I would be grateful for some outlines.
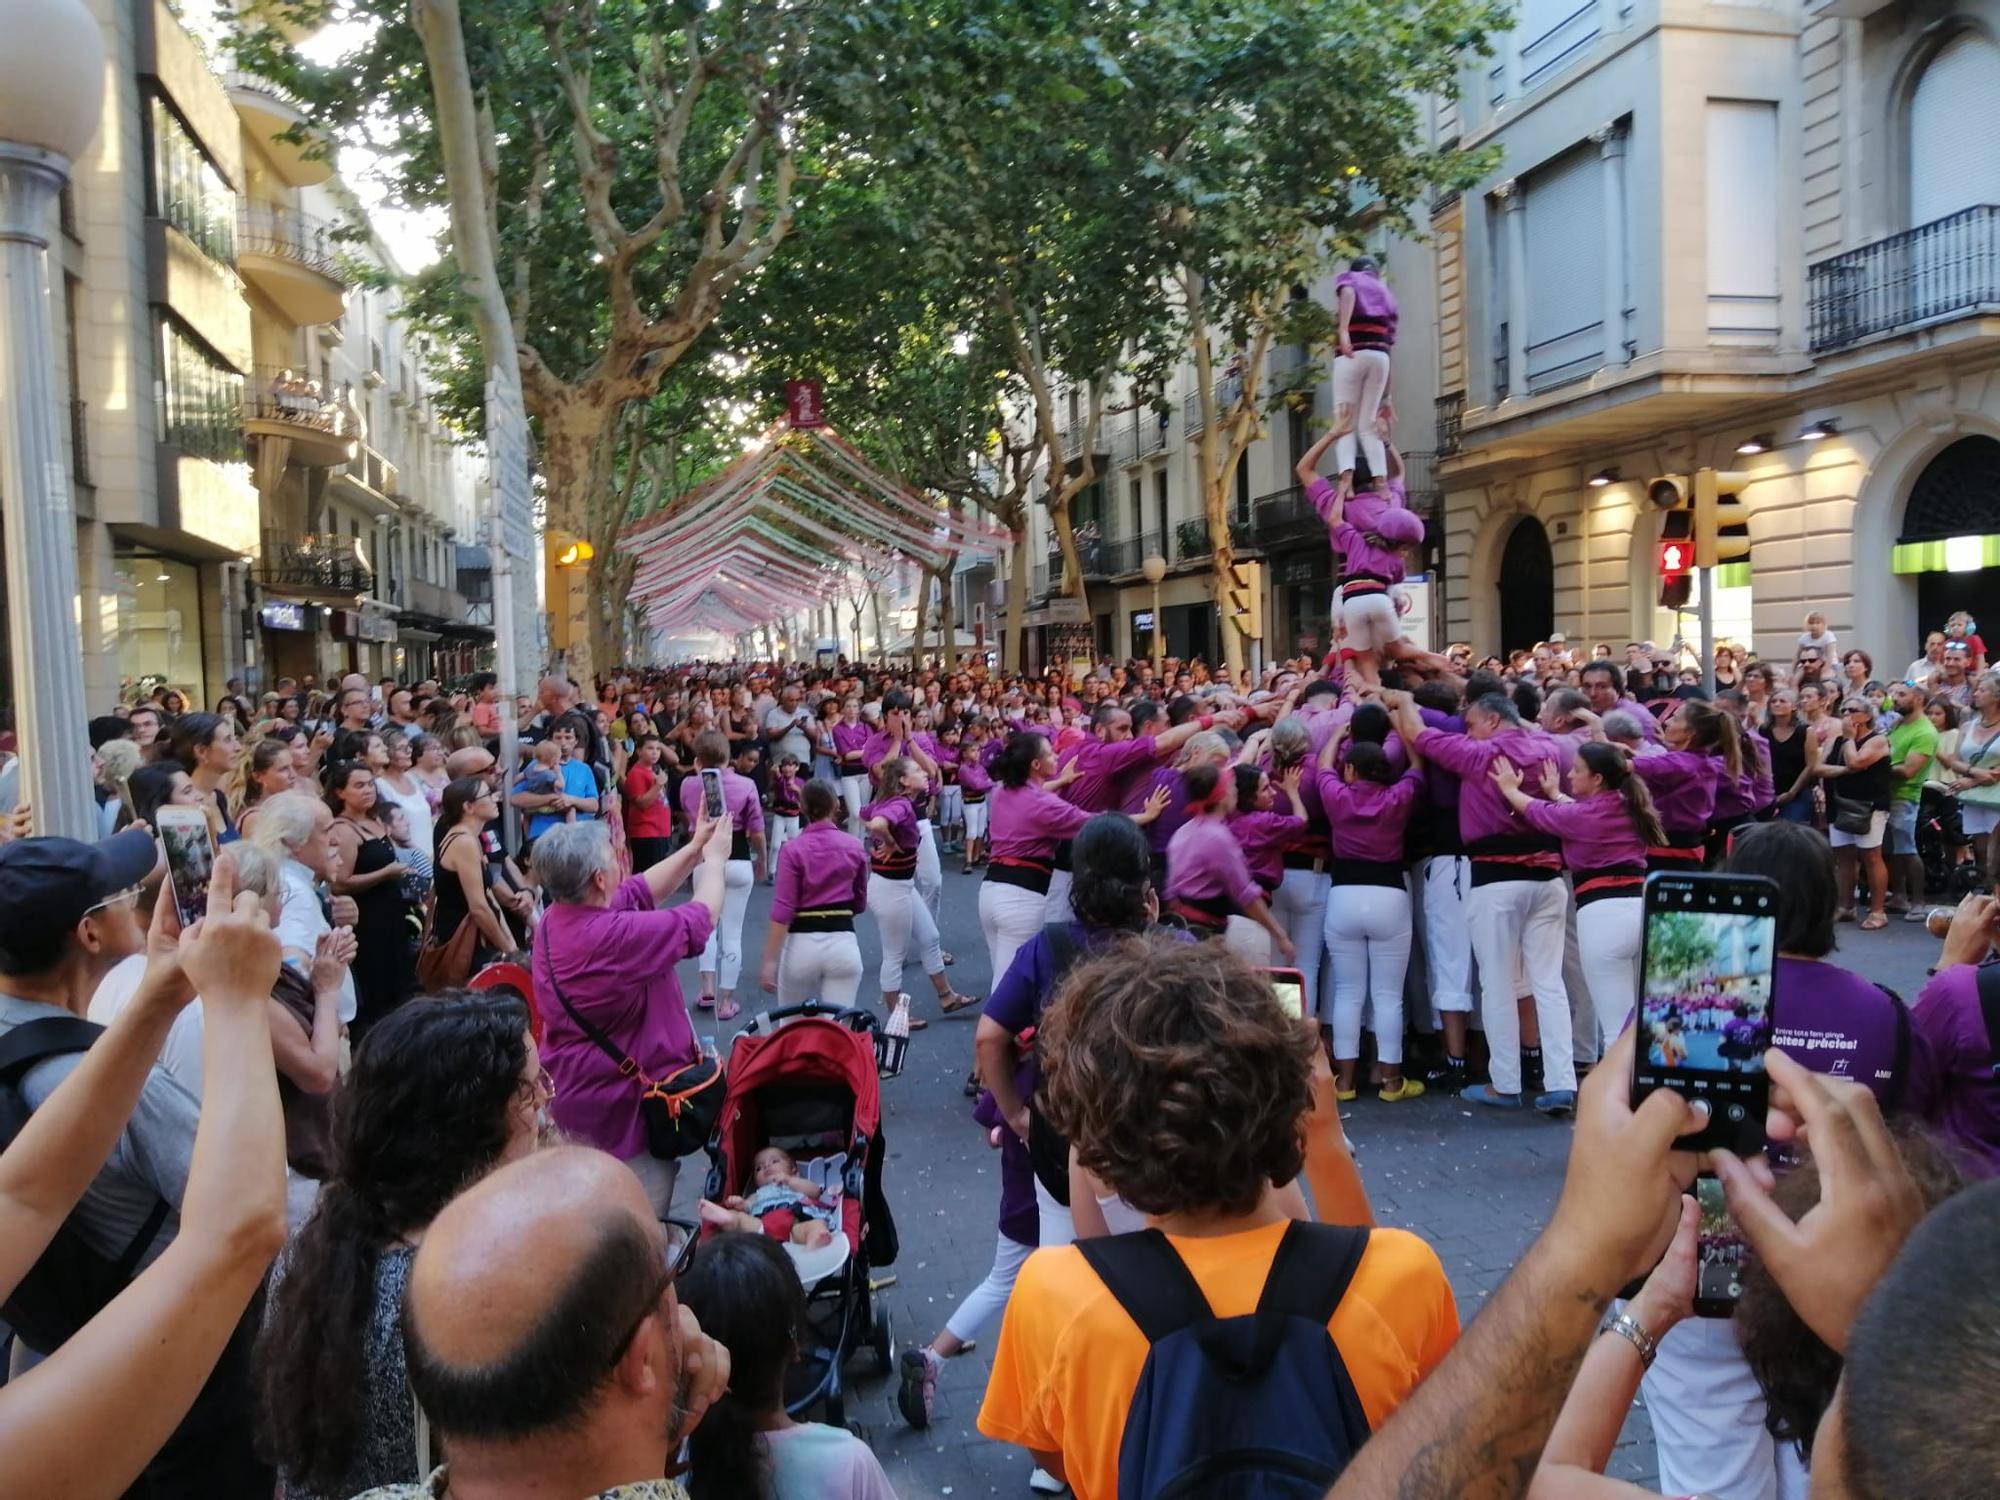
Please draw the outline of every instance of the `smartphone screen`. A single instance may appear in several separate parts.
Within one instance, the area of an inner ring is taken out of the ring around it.
[[[1729,1148],[1743,1155],[1762,1148],[1768,1084],[1761,1059],[1773,1033],[1777,885],[1765,877],[1694,873],[1655,873],[1645,887],[1641,985],[1632,1095],[1635,1105],[1654,1089],[1665,1087],[1710,1104],[1710,1123],[1703,1131],[1676,1142],[1683,1149]]]
[[[1722,1185],[1717,1177],[1706,1175],[1696,1177],[1693,1187],[1700,1215],[1697,1244],[1697,1273],[1694,1309],[1702,1317],[1731,1317],[1742,1292],[1742,1274],[1747,1254],[1747,1243],[1727,1207]]]
[[[205,915],[209,886],[214,871],[215,851],[206,815],[202,808],[169,805],[161,807],[155,815],[157,830],[165,852],[169,879],[180,923],[184,930]]]
[[[705,814],[711,820],[721,820],[725,811],[720,769],[712,768],[702,768],[701,773]]]
[[[1304,975],[1300,970],[1283,968],[1267,968],[1265,972],[1281,1006],[1288,1015],[1299,1020],[1306,1019],[1304,1007]]]

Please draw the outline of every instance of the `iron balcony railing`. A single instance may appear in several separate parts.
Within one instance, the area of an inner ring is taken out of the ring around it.
[[[2000,205],[1979,205],[1817,263],[1808,271],[1808,299],[1811,348],[1816,353],[1849,346],[1869,337],[1928,322],[2000,307]]]
[[[1435,405],[1436,437],[1436,455],[1442,457],[1456,455],[1460,450],[1465,396],[1462,390],[1437,398]]]
[[[1174,558],[1183,562],[1203,559],[1212,555],[1213,549],[1206,520],[1200,517],[1178,522],[1174,530],[1175,547]],[[1238,550],[1248,549],[1256,545],[1258,540],[1252,523],[1245,520],[1232,520],[1228,526],[1232,548]]]
[[[266,586],[349,595],[371,594],[375,575],[362,555],[358,538],[336,534],[296,534],[267,530],[263,534],[257,569],[258,581]]]
[[[259,367],[254,371],[245,393],[247,414],[256,419],[281,422],[335,436],[351,435],[355,425],[349,411],[323,388],[320,381],[292,368]]]
[[[1510,372],[1509,323],[1501,322],[1497,327],[1494,345],[1493,367],[1494,371],[1494,393],[1496,401],[1505,400],[1510,393]]]
[[[1252,505],[1254,532],[1262,545],[1271,546],[1301,540],[1323,532],[1323,525],[1301,486],[1295,485],[1257,498]]]
[[[235,246],[237,254],[266,254],[301,265],[345,286],[349,279],[339,263],[333,225],[291,209],[267,203],[246,202],[239,205]]]
[[[1142,569],[1145,558],[1158,550],[1158,536],[1152,532],[1138,536],[1126,537],[1109,540],[1102,543],[1102,564],[1104,576],[1113,578],[1139,573]]]

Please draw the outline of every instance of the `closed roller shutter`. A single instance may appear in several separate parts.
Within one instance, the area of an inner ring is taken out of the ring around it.
[[[1602,161],[1595,145],[1584,144],[1532,175],[1526,188],[1527,385],[1535,391],[1589,374],[1603,363],[1604,252]]]

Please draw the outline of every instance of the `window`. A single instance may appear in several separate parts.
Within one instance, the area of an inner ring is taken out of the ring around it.
[[[1524,185],[1527,309],[1525,388],[1539,392],[1587,375],[1604,362],[1605,238],[1603,231],[1603,165],[1597,147],[1586,142],[1535,173]]]
[[[1776,103],[1710,99],[1707,106],[1708,326],[1711,344],[1767,348],[1774,346],[1780,333],[1778,219],[1771,206],[1778,200],[1778,124]]]
[[[161,364],[156,387],[160,439],[181,448],[185,453],[218,462],[242,461],[245,457],[243,424],[243,378],[177,322],[163,318],[160,325]]]
[[[1991,145],[2000,126],[2000,47],[1976,32],[1964,31],[1945,44],[1927,63],[1909,99],[1907,133],[1910,228],[1921,227],[1977,205],[2000,203],[2000,154]]]
[[[1136,539],[1145,533],[1144,514],[1144,500],[1143,481],[1134,478],[1130,485],[1130,492],[1132,523],[1132,534]]]
[[[235,195],[187,129],[162,99],[154,98],[151,107],[153,212],[178,228],[215,261],[234,264],[236,216]]]
[[[163,685],[180,691],[197,707],[206,701],[202,653],[202,594],[199,570],[193,565],[148,551],[119,549],[113,560],[117,587],[117,648],[122,698],[135,702]]]
[[[1169,474],[1163,467],[1155,473],[1155,492],[1158,527],[1158,545],[1162,555],[1166,555],[1170,537],[1169,514]]]

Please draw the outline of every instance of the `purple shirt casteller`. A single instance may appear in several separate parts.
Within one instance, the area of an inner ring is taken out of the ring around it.
[[[1936,1111],[1940,1089],[1937,1059],[1919,1018],[1921,1009],[1911,1011],[1913,1027],[1900,1089],[1895,1080],[1899,1025],[1894,1002],[1882,988],[1836,964],[1780,955],[1775,965],[1771,1011],[1772,1044],[1812,1071],[1863,1083],[1884,1105],[1917,1118],[1930,1118]]]
[[[1426,778],[1422,768],[1411,766],[1389,785],[1363,779],[1348,783],[1330,771],[1320,778],[1319,794],[1330,824],[1332,848],[1335,858],[1381,864],[1403,861],[1407,824],[1423,797]]]
[[[1982,1175],[2000,1174],[2000,1080],[1993,1075],[1994,1040],[1988,1035],[1978,995],[1978,967],[1956,964],[1935,974],[1919,994],[1911,1012],[1919,1035],[1928,1043],[1938,1067],[1940,1093],[1938,1119],[1940,1126]]]
[[[1204,816],[1191,819],[1176,832],[1168,847],[1168,874],[1164,898],[1203,902],[1226,901],[1243,911],[1265,894],[1252,876],[1238,840],[1225,821]]]
[[[1093,814],[1040,785],[1031,783],[1016,788],[1003,785],[993,792],[989,800],[988,857],[998,860],[1053,860],[1058,845],[1072,838]]]
[[[1375,496],[1358,496],[1344,506],[1341,522],[1329,525],[1331,544],[1342,556],[1342,577],[1367,574],[1394,584],[1403,581],[1406,570],[1400,548],[1423,541],[1423,521],[1412,512]],[[1333,483],[1318,476],[1307,484],[1306,495],[1323,521],[1329,517],[1338,493]],[[1380,537],[1388,546],[1376,546],[1369,535]],[[1358,504],[1362,513],[1353,514]]]
[[[1572,871],[1593,871],[1625,866],[1644,866],[1647,847],[1634,826],[1621,794],[1605,790],[1585,799],[1566,803],[1533,801],[1521,813],[1531,827],[1560,841],[1565,867]]]
[[[1399,304],[1394,294],[1374,272],[1348,270],[1341,273],[1335,280],[1336,296],[1340,288],[1351,288],[1354,294],[1355,314],[1384,324],[1387,332],[1387,342],[1394,345],[1399,317]]]
[[[830,819],[812,823],[784,844],[779,856],[770,920],[789,927],[797,912],[846,907],[857,914],[865,910],[869,870],[865,846]]]
[[[568,1003],[656,1080],[693,1061],[699,1052],[674,970],[677,962],[700,954],[714,926],[707,907],[696,902],[657,910],[644,875],[623,881],[604,908],[556,902],[545,914],[534,945],[533,974],[546,1025],[540,1054],[557,1088],[551,1112],[557,1125],[577,1139],[624,1159],[646,1150],[638,1085],[576,1025],[557,996],[556,981]]]
[[[1074,763],[1078,769],[1075,779],[1064,788],[1063,795],[1069,803],[1093,813],[1119,809],[1133,785],[1142,781],[1161,758],[1155,739],[1148,735],[1115,743],[1103,741],[1091,734],[1063,758],[1065,764]]]
[[[748,778],[739,775],[732,768],[724,767],[720,773],[725,813],[733,832],[747,834],[753,829],[761,830],[763,825],[762,807],[755,783]],[[687,777],[681,785],[680,802],[690,828],[698,821],[703,790],[702,778],[698,774]]]

